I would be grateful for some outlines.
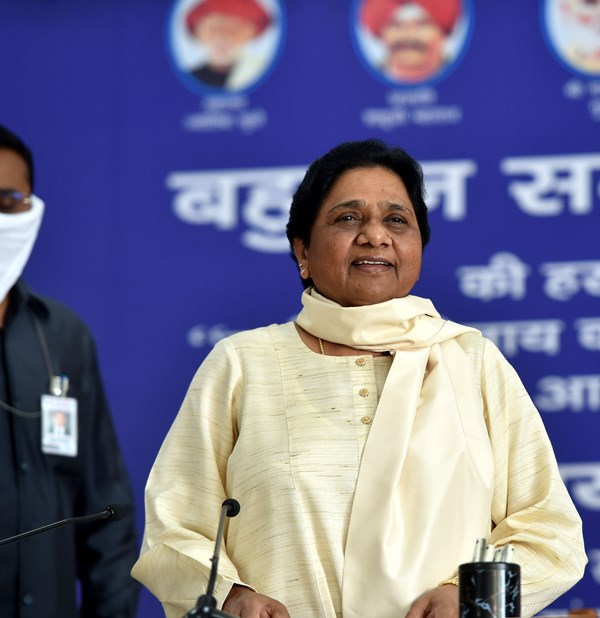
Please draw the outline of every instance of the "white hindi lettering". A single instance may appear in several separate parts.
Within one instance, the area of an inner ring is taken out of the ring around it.
[[[442,212],[445,219],[452,221],[464,219],[467,214],[467,201],[466,180],[477,172],[477,167],[475,162],[471,160],[456,160],[452,161],[443,161],[424,163],[422,165],[428,197],[427,202],[428,209],[433,210],[441,206]]]
[[[213,225],[220,230],[231,230],[239,225],[239,207],[242,219],[250,228],[242,233],[242,243],[250,249],[271,253],[281,253],[289,250],[285,229],[291,198],[305,172],[305,167],[285,167],[242,170],[199,172],[173,172],[166,179],[167,187],[175,191],[173,209],[176,216],[184,222],[195,225]]]
[[[577,331],[577,335],[578,341],[582,348],[592,351],[600,351],[600,320],[599,316],[594,318],[580,318],[575,321],[575,327]]]
[[[285,232],[292,196],[301,180],[304,170],[293,169],[279,171],[265,182],[253,185],[248,192],[248,198],[243,207],[243,219],[251,228],[242,234],[242,243],[250,249],[266,252],[279,253],[289,251],[290,247]]]
[[[560,464],[559,467],[561,475],[573,499],[579,506],[587,509],[596,511],[600,510],[600,462],[587,462],[581,463]]]
[[[524,321],[508,321],[488,322],[471,324],[469,325],[481,331],[483,335],[493,341],[507,357],[516,356],[520,350],[532,353],[544,353],[550,356],[556,356],[560,351],[561,347],[560,336],[565,324],[559,320],[526,320]]]
[[[213,347],[218,341],[239,331],[237,330],[228,328],[226,325],[222,324],[210,325],[199,324],[194,326],[188,331],[186,339],[189,346],[193,348],[200,348],[204,346],[208,346]]]
[[[305,166],[291,167],[266,168],[196,172],[174,171],[166,177],[166,186],[174,192],[173,205],[174,214],[183,222],[193,225],[213,225],[217,230],[224,231],[236,229],[242,223],[249,227],[241,231],[241,243],[251,250],[269,253],[284,253],[290,250],[285,233],[289,210],[293,194],[304,176],[306,170]],[[460,220],[466,217],[466,181],[477,169],[473,161],[459,160],[424,163],[423,168],[429,197],[427,206],[432,209],[441,208],[442,216],[448,220]]]
[[[595,412],[600,411],[600,375],[575,375],[571,376],[547,376],[537,381],[537,391],[533,401],[541,412],[561,412],[567,410],[578,412],[586,411]]]
[[[553,262],[545,263],[540,266],[540,271],[546,278],[544,285],[544,291],[547,296],[555,300],[565,301],[569,300],[582,290],[591,296],[600,296],[600,261],[574,261],[570,262]]]
[[[491,256],[488,266],[465,266],[457,268],[457,275],[459,279],[459,287],[464,296],[489,301],[499,298],[508,297],[518,301],[526,296],[526,286],[525,281],[531,269],[515,255],[507,252],[501,252]]]
[[[235,228],[237,224],[236,191],[236,185],[233,178],[223,173],[212,174],[192,172],[176,172],[169,175],[166,182],[167,186],[176,192],[173,204],[173,208],[176,216],[187,223],[194,224],[212,224],[220,230],[227,230]]]
[[[510,181],[507,190],[522,211],[530,216],[541,217],[559,216],[565,210],[575,215],[585,215],[592,212],[595,195],[594,186],[594,173],[600,172],[600,154],[580,154],[532,157],[512,157],[503,159],[500,163],[500,170],[507,175],[530,176],[530,179]],[[600,183],[596,183],[597,190]]]

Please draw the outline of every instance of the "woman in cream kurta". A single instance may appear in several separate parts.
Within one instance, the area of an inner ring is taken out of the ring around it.
[[[235,335],[219,343],[200,367],[149,477],[146,502],[147,525],[142,556],[132,573],[163,602],[167,618],[181,617],[205,590],[221,504],[228,495],[236,498],[242,506],[240,514],[229,522],[225,552],[221,557],[215,596],[221,604],[234,582],[243,583],[286,603],[292,618],[341,617],[341,591],[346,537],[356,480],[365,441],[374,422],[378,398],[391,363],[391,356],[322,356],[307,349],[291,323]],[[563,486],[543,425],[516,374],[491,342],[472,332],[457,339],[467,355],[483,394],[482,406],[494,456],[494,489],[490,517],[497,525],[490,539],[494,544],[513,543],[522,569],[523,615],[528,615],[552,601],[577,579],[582,567],[580,521]],[[454,574],[460,561],[469,561],[470,555],[454,557],[454,569],[431,574],[431,587]],[[456,446],[445,441],[435,444],[427,455],[443,460],[447,450],[453,452]],[[479,496],[461,495],[465,505],[473,505]],[[371,585],[368,572],[364,572],[364,589]],[[466,536],[471,547],[479,533]]]
[[[202,364],[151,471],[146,494],[147,523],[142,554],[132,573],[163,602],[168,618],[183,615],[206,588],[220,505],[229,496],[241,503],[241,513],[230,521],[214,596],[228,613],[251,618],[363,618],[369,614],[381,618],[455,618],[459,612],[455,586],[439,584],[455,575],[459,564],[470,560],[475,539],[484,536],[497,545],[512,543],[522,570],[523,616],[541,609],[578,580],[585,564],[580,521],[562,481],[542,422],[516,374],[496,349],[475,330],[442,319],[430,301],[409,294],[420,273],[422,249],[429,236],[420,167],[404,152],[370,140],[341,145],[312,164],[292,203],[288,233],[306,288],[297,322],[240,333],[221,341]]]

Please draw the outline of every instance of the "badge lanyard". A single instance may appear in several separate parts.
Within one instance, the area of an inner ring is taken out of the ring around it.
[[[31,316],[37,335],[49,378],[49,394],[43,394],[41,398],[41,410],[33,412],[25,412],[0,400],[0,407],[22,418],[41,418],[41,451],[47,454],[59,455],[73,457],[77,455],[78,413],[76,399],[67,396],[70,381],[66,375],[55,375],[46,339],[41,324],[34,313],[30,311]]]

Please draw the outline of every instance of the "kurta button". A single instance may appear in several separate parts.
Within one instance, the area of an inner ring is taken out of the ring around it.
[[[19,467],[22,472],[26,472],[29,471],[30,467],[29,463],[26,461],[21,461],[19,465]]]
[[[22,604],[26,606],[32,606],[34,602],[34,599],[32,594],[27,593],[22,596]]]
[[[361,418],[361,421],[362,423],[367,425],[371,423],[372,422],[372,418],[369,416],[365,416]]]
[[[361,357],[360,357],[355,361],[358,366],[364,366],[366,362],[365,358]]]
[[[359,395],[362,397],[367,397],[369,393],[369,390],[366,388],[361,388],[359,391]]]

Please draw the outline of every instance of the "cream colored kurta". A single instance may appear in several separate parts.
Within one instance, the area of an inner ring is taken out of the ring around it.
[[[230,522],[215,592],[221,604],[234,582],[243,583],[286,604],[293,618],[341,617],[345,545],[361,457],[391,358],[369,356],[333,357],[317,355],[304,346],[292,323],[240,333],[220,342],[202,364],[151,471],[146,494],[147,523],[142,554],[132,573],[162,601],[168,618],[180,617],[206,588],[221,504],[226,497],[235,497],[242,506],[240,514]],[[473,332],[455,339],[469,358],[475,383],[481,385],[481,404],[493,455],[493,471],[489,472],[494,495],[490,507],[491,543],[513,542],[522,571],[523,615],[529,615],[546,605],[580,579],[585,561],[581,533],[581,523],[559,475],[554,456],[540,418],[514,371],[492,344]],[[466,560],[464,556],[443,556],[454,565]],[[362,586],[373,587],[369,572],[365,572]],[[430,565],[407,564],[407,569],[430,569]],[[448,445],[432,445],[431,457]],[[396,618],[404,607],[379,618]],[[472,504],[478,496],[464,496],[465,503]],[[390,449],[394,448],[395,435],[390,435]],[[439,579],[452,576],[455,572],[446,572]],[[413,535],[426,534],[417,527]],[[431,486],[427,492],[444,491]]]

